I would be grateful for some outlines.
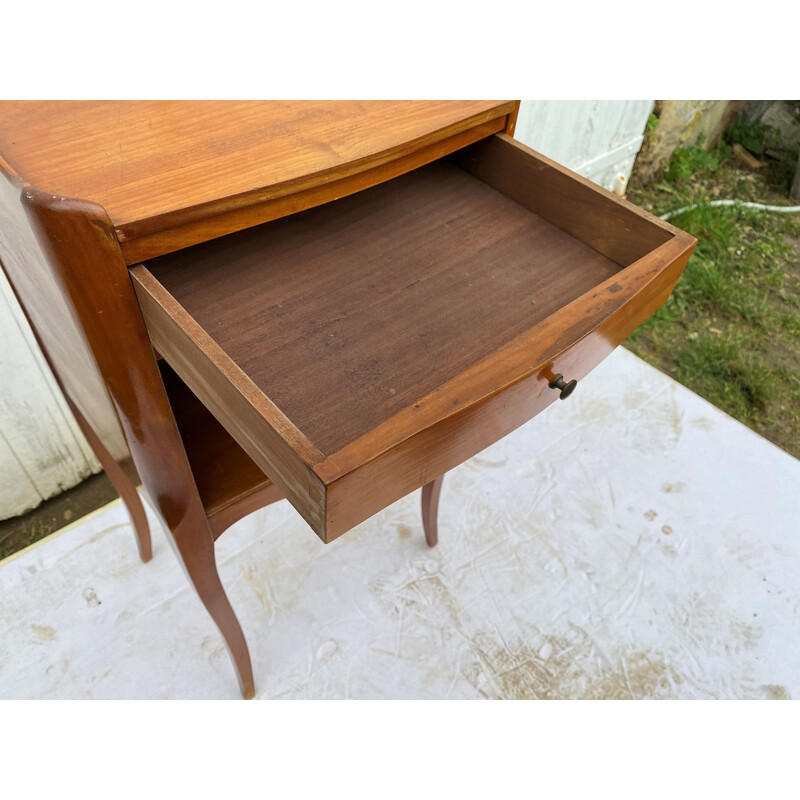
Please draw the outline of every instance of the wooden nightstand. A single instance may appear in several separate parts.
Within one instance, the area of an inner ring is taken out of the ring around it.
[[[694,246],[694,238],[626,203],[511,139],[518,103],[480,101],[348,102],[7,102],[0,104],[0,260],[77,419],[133,515],[143,560],[150,559],[149,533],[135,487],[141,479],[196,590],[227,642],[246,698],[255,692],[247,645],[216,571],[213,540],[245,513],[285,496],[325,543],[410,492],[423,486],[423,515],[429,544],[436,544],[436,510],[442,475],[570,393],[578,381],[667,299]]]

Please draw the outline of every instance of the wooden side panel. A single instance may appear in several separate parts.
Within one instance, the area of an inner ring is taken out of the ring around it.
[[[243,449],[282,491],[316,533],[323,535],[325,497],[324,488],[311,469],[311,465],[324,458],[279,410],[226,355],[161,285],[142,264],[130,271],[153,345],[182,380],[203,403]]]
[[[57,274],[51,270],[48,260],[32,229],[23,204],[31,201],[8,177],[0,172],[0,259],[15,294],[22,307],[57,378],[105,447],[119,464],[131,458],[119,421],[94,357],[73,308],[65,299],[65,287]]]
[[[107,214],[96,204],[44,194],[36,190],[26,190],[23,196],[31,226],[45,256],[43,280],[56,279],[63,295],[55,305],[67,307],[79,322],[119,416],[136,468],[161,518],[174,549],[198,595],[222,633],[236,668],[242,692],[246,698],[254,695],[253,677],[246,641],[220,581],[215,562],[214,539],[157,366],[124,260]],[[55,336],[58,329],[47,328]]]
[[[50,363],[68,395],[107,450],[124,469],[129,470],[130,456],[167,528],[190,540],[197,537],[212,538],[152,351],[126,267],[108,217],[99,206],[82,201],[45,194],[33,188],[23,190],[19,205],[20,190],[9,180],[1,180],[3,217],[0,229],[4,265]]]
[[[506,134],[497,134],[460,151],[454,157],[461,166],[486,183],[622,266],[628,266],[681,232],[677,229],[658,219],[516,141]]]

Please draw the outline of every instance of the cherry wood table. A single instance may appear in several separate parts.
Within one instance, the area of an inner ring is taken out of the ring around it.
[[[420,486],[427,544],[436,544],[436,513],[443,475],[574,390],[579,381],[669,297],[696,240],[530,150],[511,137],[519,103],[509,101],[299,102],[145,102],[1,102],[0,111],[0,261],[83,432],[130,511],[143,561],[151,557],[150,535],[136,487],[142,483],[170,536],[177,557],[227,643],[245,698],[254,696],[254,681],[246,642],[216,571],[214,542],[236,519],[284,496],[325,543],[331,540]]]

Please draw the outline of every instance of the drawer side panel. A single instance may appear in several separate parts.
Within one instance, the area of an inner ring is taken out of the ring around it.
[[[309,466],[323,458],[292,425],[224,354],[163,289],[144,266],[140,266],[130,272],[153,345],[182,380],[269,478],[287,497],[316,533],[323,536],[325,496],[324,488]]]

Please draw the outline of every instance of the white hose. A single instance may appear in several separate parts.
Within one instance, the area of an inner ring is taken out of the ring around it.
[[[793,213],[800,212],[800,206],[782,206],[768,205],[752,202],[744,202],[736,200],[717,200],[706,203],[698,203],[686,206],[660,216],[661,220],[667,220],[671,217],[702,206],[739,206],[749,208],[754,208],[769,211]]]

